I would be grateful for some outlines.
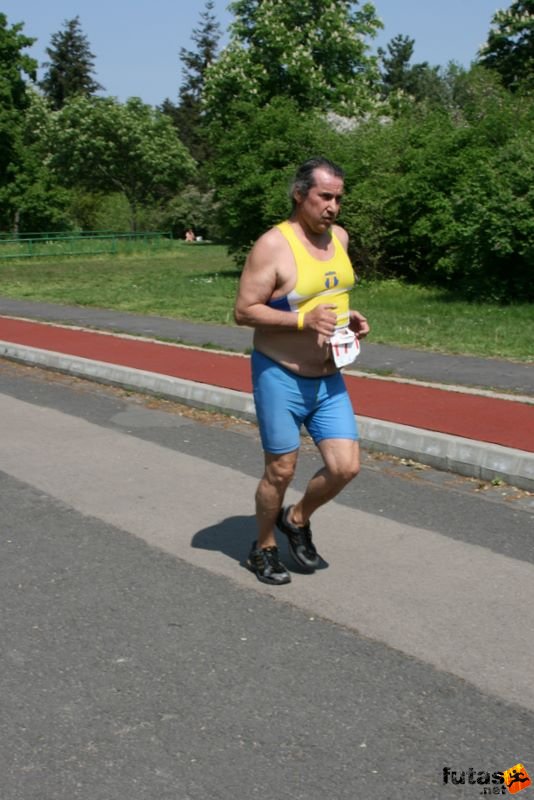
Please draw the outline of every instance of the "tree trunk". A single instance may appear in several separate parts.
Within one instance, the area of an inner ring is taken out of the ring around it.
[[[20,209],[16,209],[14,213],[13,220],[13,226],[12,230],[13,236],[14,238],[18,238],[19,233],[20,219]]]
[[[135,233],[137,231],[138,223],[138,205],[135,197],[130,197],[127,193],[126,195],[130,209],[130,228],[132,233]]]

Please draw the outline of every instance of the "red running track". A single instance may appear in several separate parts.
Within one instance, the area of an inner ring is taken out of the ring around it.
[[[518,449],[534,453],[534,406],[525,403],[386,380],[344,375],[355,411],[360,415]],[[203,350],[50,324],[0,317],[0,340],[138,369],[251,393],[249,361],[246,357]]]

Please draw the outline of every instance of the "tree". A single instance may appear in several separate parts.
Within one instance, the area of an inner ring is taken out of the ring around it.
[[[37,63],[22,51],[34,44],[35,40],[22,34],[23,22],[10,27],[5,14],[0,13],[0,206],[2,210],[0,217],[0,224],[16,229],[16,210],[11,203],[10,198],[12,185],[20,168],[23,154],[22,136],[23,132],[24,112],[28,105],[27,84],[25,77],[35,81]]]
[[[336,137],[324,116],[314,112],[300,114],[296,102],[286,97],[277,97],[261,108],[242,100],[236,109],[230,133],[226,128],[224,119],[213,124],[211,132],[217,143],[217,154],[210,166],[210,176],[217,190],[216,197],[219,208],[218,220],[225,239],[239,261],[255,239],[270,226],[284,218],[290,209],[289,188],[296,167],[312,154],[329,154],[330,140]]]
[[[277,96],[293,99],[300,111],[312,109],[323,111],[334,110],[349,116],[372,106],[379,80],[377,57],[368,54],[369,46],[364,39],[375,36],[381,24],[371,3],[365,3],[359,10],[351,11],[355,3],[345,0],[277,0],[235,0],[229,5],[235,16],[229,44],[207,73],[204,98],[211,117],[228,113],[236,97],[248,98],[261,107]]]
[[[4,205],[10,216],[10,227],[16,235],[19,231],[62,230],[72,227],[68,209],[70,198],[69,192],[59,185],[57,178],[46,162],[47,152],[44,137],[51,111],[45,99],[36,90],[32,89],[26,92],[27,103],[20,128],[19,151],[17,162],[12,164],[12,177],[3,195]]]
[[[450,113],[445,109],[416,105],[385,125],[373,120],[344,135],[342,143],[330,152],[335,160],[342,152],[347,175],[347,193],[344,200],[342,222],[349,231],[357,268],[366,275],[388,275],[441,286],[472,300],[527,301],[534,299],[531,277],[534,264],[534,143],[531,135],[534,113],[530,98],[507,91],[480,67],[465,87],[462,114]]]
[[[63,30],[51,35],[51,46],[45,49],[51,61],[42,64],[48,69],[39,85],[55,110],[61,109],[69,98],[80,95],[88,97],[104,87],[93,79],[94,67],[94,56],[90,49],[87,37],[82,33],[79,17],[65,21]]]
[[[487,41],[480,51],[479,58],[479,63],[488,68],[496,71],[501,77],[505,86],[516,91],[521,85],[527,85],[530,89],[534,88],[534,0],[515,0],[508,9],[497,11],[492,19],[492,28],[489,33]]]
[[[169,118],[137,98],[130,98],[124,105],[112,98],[93,98],[75,97],[54,115],[48,134],[48,142],[52,156],[51,163],[67,185],[81,186],[91,191],[122,192],[129,202],[132,230],[136,229],[141,206],[152,200],[170,197],[193,176],[195,167],[193,160],[179,139]]]
[[[407,92],[410,70],[410,63],[413,53],[415,40],[401,34],[399,34],[390,41],[387,45],[387,53],[381,48],[378,50],[382,60],[382,78],[386,95],[397,89]]]
[[[221,239],[221,232],[217,223],[217,207],[214,200],[214,190],[202,190],[197,186],[193,184],[188,186],[169,202],[165,210],[165,229],[171,229],[176,236],[183,238],[186,230],[192,228],[196,235],[200,235],[207,239]]]
[[[160,109],[170,116],[176,126],[181,140],[189,150],[197,162],[204,163],[208,157],[208,146],[202,129],[203,117],[202,98],[206,73],[209,67],[215,60],[221,33],[220,26],[213,13],[214,4],[213,0],[207,0],[204,11],[200,15],[200,26],[194,29],[191,38],[197,45],[195,52],[181,47],[180,58],[183,64],[183,82],[179,91],[179,105],[175,105],[167,98]]]
[[[406,36],[399,34],[390,41],[387,46],[387,52],[380,48],[379,53],[382,60],[382,67],[383,95],[391,100],[394,105],[402,105],[402,99],[410,98],[418,102],[424,101],[441,104],[445,103],[448,95],[447,85],[438,66],[431,67],[427,62],[411,64],[415,41]]]
[[[214,0],[207,0],[204,11],[200,15],[202,27],[194,29],[191,38],[197,45],[197,51],[191,51],[181,48],[180,57],[184,65],[183,72],[184,81],[180,89],[179,94],[182,104],[188,102],[196,104],[200,104],[206,71],[215,59],[221,34],[220,27],[213,14]]]

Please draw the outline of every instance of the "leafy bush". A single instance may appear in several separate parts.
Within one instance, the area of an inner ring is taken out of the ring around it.
[[[290,208],[288,191],[297,165],[312,155],[329,150],[328,143],[335,135],[324,119],[312,114],[300,115],[294,102],[284,98],[277,98],[262,108],[245,102],[234,105],[232,114],[223,122],[212,123],[211,136],[216,146],[216,156],[210,166],[210,176],[215,186],[219,212],[219,224],[225,241],[229,244],[231,251],[242,256],[256,238],[272,225],[286,217]]]
[[[515,96],[498,87],[491,78],[481,80],[476,75],[468,92],[464,86],[464,106],[453,113],[443,110],[428,111],[419,107],[395,120],[358,126],[353,132],[344,135],[344,160],[349,178],[343,220],[353,239],[353,253],[363,272],[370,276],[397,276],[448,287],[471,299],[490,299],[504,302],[534,299],[531,277],[534,260],[534,147],[531,134],[534,111],[527,99]]]

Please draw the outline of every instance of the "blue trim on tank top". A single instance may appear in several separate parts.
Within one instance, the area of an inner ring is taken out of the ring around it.
[[[291,311],[291,307],[290,307],[287,294],[285,296],[274,299],[272,299],[267,302],[267,306],[279,310],[287,311]]]

